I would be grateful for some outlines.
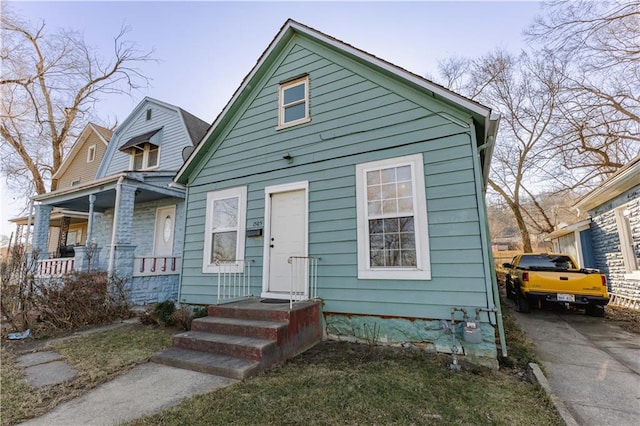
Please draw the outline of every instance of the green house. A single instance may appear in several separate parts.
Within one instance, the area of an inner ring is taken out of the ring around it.
[[[191,304],[216,304],[237,296],[251,295],[271,301],[321,299],[325,337],[434,346],[438,350],[448,351],[452,345],[443,320],[451,320],[472,328],[474,319],[482,334],[481,342],[461,342],[466,354],[496,358],[495,334],[503,335],[485,211],[484,195],[498,119],[491,109],[370,54],[290,19],[276,36],[180,170],[175,181],[187,188],[184,247],[179,300]]]

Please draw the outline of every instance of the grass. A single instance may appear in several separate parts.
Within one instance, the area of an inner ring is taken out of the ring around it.
[[[546,395],[539,387],[524,381],[511,371],[483,370],[453,372],[449,370],[450,356],[430,354],[423,351],[383,347],[370,348],[366,345],[327,341],[323,342],[285,365],[255,377],[209,394],[190,399],[175,407],[152,416],[134,421],[132,425],[264,425],[389,424],[483,424],[511,425],[518,424],[559,425],[563,424]]]
[[[4,347],[0,349],[1,356],[0,373],[2,396],[0,421],[2,425],[10,425],[26,419],[44,414],[62,402],[67,401],[80,395],[141,363],[146,362],[154,352],[170,346],[173,329],[168,330],[145,326],[136,325],[121,327],[113,330],[55,341],[46,346],[46,350],[52,350],[61,354],[64,360],[78,371],[78,376],[69,382],[35,389],[25,381],[23,371],[15,366],[16,356]]]
[[[303,424],[314,425],[337,424],[372,424],[559,425],[563,424],[546,394],[541,388],[526,381],[523,367],[535,359],[532,342],[519,329],[508,309],[504,309],[504,319],[510,357],[501,360],[501,371],[494,371],[480,368],[455,372],[450,371],[451,356],[432,354],[423,351],[325,341],[284,365],[226,388],[187,400],[175,407],[135,421],[130,425],[206,425]],[[2,348],[2,424],[7,425],[45,413],[61,402],[71,399],[148,359],[152,353],[169,345],[171,330],[163,330],[156,327],[132,326],[57,342],[46,347],[58,352],[80,372],[79,377],[68,383],[37,389],[26,384],[19,369],[15,369],[13,355]]]

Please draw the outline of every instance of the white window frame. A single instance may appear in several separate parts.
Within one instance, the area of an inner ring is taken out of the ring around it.
[[[142,167],[138,169],[135,168],[135,154],[141,149],[138,147],[133,147],[130,156],[130,170],[134,171],[136,170],[140,171],[158,169],[160,162],[161,147],[147,142],[143,146],[143,152]],[[148,166],[149,157],[149,153],[152,148],[157,148],[157,164],[153,166]]]
[[[623,259],[624,269],[626,273],[625,278],[630,279],[640,279],[640,274],[639,261],[635,253],[633,237],[631,229],[631,225],[629,219],[630,212],[629,207],[625,205],[615,210],[615,215],[617,230],[620,242],[620,249]]]
[[[207,193],[206,210],[202,273],[215,273],[219,272],[220,267],[211,262],[213,215],[214,201],[232,198],[238,198],[238,225],[236,229],[237,233],[236,248],[236,260],[244,260],[245,247],[246,225],[247,187],[242,186]],[[236,270],[230,269],[227,264],[224,268],[224,272],[242,272],[242,262],[236,262]]]
[[[428,229],[426,197],[424,174],[424,163],[422,154],[415,154],[406,156],[386,159],[356,165],[357,234],[358,279],[424,280],[430,280],[431,276]],[[400,167],[410,165],[412,175],[416,256],[417,266],[413,268],[371,268],[370,263],[370,253],[367,197],[366,172],[392,167]]]
[[[91,163],[95,161],[96,153],[96,144],[89,146],[87,152],[87,157],[86,161],[87,163]]]
[[[278,112],[278,124],[277,129],[282,129],[308,122],[311,120],[309,110],[309,76],[306,76],[299,78],[280,84],[279,89]],[[288,104],[284,104],[284,90],[297,86],[303,84],[304,84],[304,99],[295,101]],[[285,122],[285,109],[294,106],[301,104],[304,103],[305,107],[305,113],[304,117],[299,119],[288,122]]]

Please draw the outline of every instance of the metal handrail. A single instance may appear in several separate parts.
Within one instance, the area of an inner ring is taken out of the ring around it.
[[[217,298],[216,304],[220,304],[223,301],[231,301],[251,296],[250,287],[250,273],[252,260],[246,261],[242,259],[230,261],[216,261],[218,283]]]
[[[317,298],[317,279],[318,261],[322,258],[309,256],[291,256],[287,259],[290,265],[290,310],[293,307],[294,295],[296,300],[305,300],[305,294],[309,300]]]

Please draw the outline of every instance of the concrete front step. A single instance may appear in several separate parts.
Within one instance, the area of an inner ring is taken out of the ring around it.
[[[259,372],[261,368],[260,363],[244,359],[192,350],[178,347],[172,347],[153,355],[151,361],[161,364],[230,378],[242,380]]]
[[[220,334],[250,337],[272,340],[278,340],[278,337],[286,328],[289,323],[276,321],[265,321],[237,318],[215,317],[204,317],[193,320],[191,328],[192,331],[199,331]]]
[[[199,331],[188,331],[174,336],[173,340],[174,346],[187,349],[218,354],[222,355],[247,359],[247,360],[259,362],[263,360],[272,358],[277,348],[276,342],[274,340],[251,337],[217,334]]]
[[[320,301],[311,301],[297,302],[291,310],[289,303],[265,303],[256,297],[250,299],[222,305],[208,307],[208,317],[196,319],[192,322],[192,330],[174,336],[173,347],[153,356],[152,361],[168,365],[232,378],[243,379],[293,357],[317,343],[322,337]]]
[[[264,299],[252,298],[234,303],[218,305],[210,305],[208,308],[208,316],[214,317],[237,318],[265,321],[279,321],[288,322],[293,314],[299,311],[304,311],[318,302],[308,301],[297,302],[293,305],[293,309],[289,309],[290,306],[288,302],[284,303],[265,303]]]

